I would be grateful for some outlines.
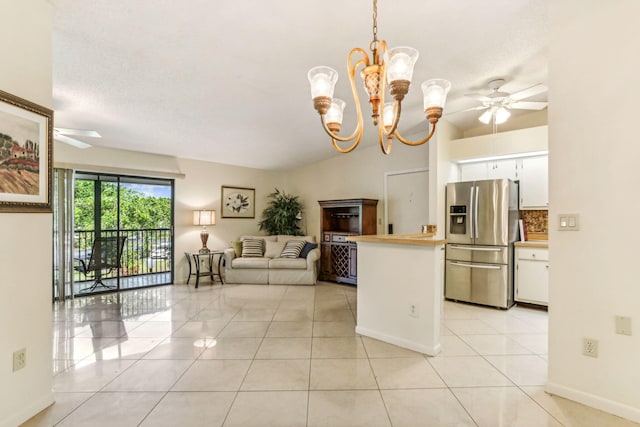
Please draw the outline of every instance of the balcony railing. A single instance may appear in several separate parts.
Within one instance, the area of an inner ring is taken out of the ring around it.
[[[123,251],[120,269],[109,272],[103,271],[101,277],[105,279],[120,277],[128,277],[170,272],[172,267],[172,259],[173,249],[171,245],[171,234],[168,228],[152,229],[106,230],[100,231],[100,236],[106,237],[119,235],[127,237]],[[74,258],[89,260],[93,242],[96,236],[96,230],[76,230],[74,238]],[[78,271],[74,271],[74,282],[90,280]]]

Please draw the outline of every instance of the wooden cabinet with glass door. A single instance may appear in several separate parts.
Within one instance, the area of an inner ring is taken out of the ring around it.
[[[377,232],[376,220],[377,216],[377,200],[360,198],[356,199],[328,200],[319,201],[321,208],[321,258],[320,279],[350,284],[357,284],[357,247],[355,243],[347,241],[347,237],[355,235],[371,235]]]

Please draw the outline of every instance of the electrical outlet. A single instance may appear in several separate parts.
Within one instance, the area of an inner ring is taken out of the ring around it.
[[[415,304],[409,304],[409,316],[417,318],[419,317],[419,310],[417,305]]]
[[[23,349],[18,350],[13,353],[13,372],[17,371],[26,367],[26,348],[21,348]]]
[[[632,335],[632,330],[631,317],[627,316],[621,316],[617,315],[619,316],[615,316],[615,324],[616,330],[614,331],[618,334],[627,335]]]
[[[598,357],[598,340],[591,338],[585,338],[587,337],[583,338],[583,353],[584,355],[596,358]]]

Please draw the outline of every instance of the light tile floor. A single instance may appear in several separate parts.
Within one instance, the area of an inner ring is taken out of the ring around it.
[[[53,305],[54,388],[56,403],[27,422],[25,426],[278,426],[350,426],[490,426],[638,426],[628,421],[543,392],[547,369],[547,312],[517,307],[505,311],[445,301],[442,325],[442,353],[434,358],[355,334],[356,288],[321,282],[316,286],[204,285],[197,289],[182,284],[87,297]]]

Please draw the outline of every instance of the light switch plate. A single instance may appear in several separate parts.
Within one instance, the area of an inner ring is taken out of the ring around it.
[[[579,231],[579,214],[574,213],[570,214],[558,214],[558,229],[561,231]]]
[[[623,316],[617,315],[619,316],[615,316],[615,326],[617,334],[628,335],[632,335],[632,326],[631,317],[627,316]]]

